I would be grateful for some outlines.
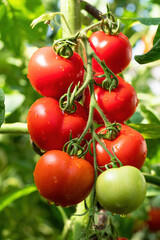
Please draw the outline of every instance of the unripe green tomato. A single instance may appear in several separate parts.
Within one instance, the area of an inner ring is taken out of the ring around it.
[[[105,209],[118,214],[127,214],[137,209],[143,201],[145,199],[146,193],[146,182],[144,177],[140,170],[134,167],[130,166],[122,166],[124,167],[108,169],[98,176],[96,184],[96,196],[98,201],[102,206]]]

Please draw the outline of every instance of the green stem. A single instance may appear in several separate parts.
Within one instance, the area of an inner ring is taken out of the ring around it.
[[[61,206],[57,206],[57,208],[59,211],[63,220],[64,224],[66,224],[66,223],[68,219],[68,218],[64,210]]]
[[[15,122],[17,123],[13,123],[3,124],[2,125],[0,129],[0,133],[3,134],[28,134],[27,124],[25,123]]]
[[[80,30],[81,26],[80,5],[80,1],[78,0],[61,0],[60,3],[60,9],[61,13],[65,16],[66,21],[67,21],[69,26],[71,30],[71,32],[67,29],[66,28],[66,24],[62,18],[61,24],[62,22],[62,36],[64,37],[68,37],[72,35],[70,34],[74,34]],[[65,28],[65,32],[64,30]]]
[[[154,185],[160,186],[160,177],[151,175],[149,174],[143,173],[143,174],[145,178],[147,183],[156,184]]]

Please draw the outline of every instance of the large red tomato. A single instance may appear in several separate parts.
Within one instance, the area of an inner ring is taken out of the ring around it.
[[[69,140],[70,134],[72,134],[72,138],[78,137],[83,131],[86,125],[87,119],[87,115],[85,110],[83,106],[78,103],[76,103],[77,108],[76,112],[71,114],[65,113],[60,109],[58,101],[52,98],[48,97],[44,97],[35,101],[28,112],[27,121],[29,133],[33,142],[40,148],[46,151],[48,150],[57,149],[62,150],[64,144]]]
[[[143,137],[139,132],[124,124],[121,124],[121,129],[117,138],[111,141],[103,138],[101,138],[101,142],[106,146],[108,150],[112,153],[114,152],[119,160],[121,161],[123,165],[128,165],[133,166],[139,169],[143,166],[147,153],[147,148],[146,143]],[[108,154],[99,143],[96,143],[97,164],[99,166],[103,166],[106,164],[110,163],[110,157]],[[91,156],[89,152],[88,152],[86,156],[86,160],[88,160],[93,166],[93,156]],[[104,127],[100,127],[97,129],[97,133],[101,133],[102,134],[106,133],[106,130],[103,131]],[[93,152],[93,148],[91,144],[91,149]]]
[[[135,90],[129,83],[125,82],[123,78],[122,78],[118,76],[119,83],[117,87],[110,92],[98,86],[95,86],[95,95],[97,102],[110,122],[114,122],[114,121],[122,123],[130,118],[134,113],[138,104],[138,100],[137,95]],[[84,105],[86,108],[88,112],[89,110],[90,97],[88,87],[85,91],[84,96]],[[103,123],[103,121],[101,117],[97,111],[95,109],[94,116],[94,120],[96,120],[99,124]]]
[[[89,41],[92,48],[96,54],[100,59],[100,60],[104,60],[107,66],[116,74],[117,74],[123,71],[129,64],[131,60],[132,54],[132,49],[130,43],[128,39],[123,33],[119,33],[118,35],[109,35],[102,31],[98,31],[94,33],[89,37]],[[96,72],[103,72],[103,70],[101,67],[93,57],[93,63],[92,61],[93,66],[93,70]]]
[[[84,70],[83,66],[83,62],[81,58],[78,53],[74,52],[72,57],[66,59],[56,54],[52,47],[44,47],[39,49],[34,53],[29,62],[28,69],[28,77],[32,85],[38,93],[44,96],[52,97],[58,99],[65,93],[72,82],[74,82],[71,89],[72,91],[74,87],[78,82],[82,83],[83,81]]]
[[[81,159],[75,156],[71,156],[66,153],[62,151],[56,150],[52,150],[45,153],[39,160],[36,165],[34,173],[34,177],[35,183],[40,194],[51,202],[53,202],[57,205],[62,205],[60,206],[66,207],[74,205],[80,202],[86,198],[90,192],[93,186],[94,182],[94,169],[88,161]]]

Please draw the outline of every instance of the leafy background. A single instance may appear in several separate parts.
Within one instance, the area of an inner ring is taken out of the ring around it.
[[[116,0],[109,0],[110,8],[122,20],[122,30],[129,38],[133,48],[133,58],[131,64],[123,74],[126,81],[131,82],[138,94],[139,100],[139,105],[137,111],[127,123],[142,133],[146,139],[148,148],[148,154],[146,162],[142,170],[159,176],[160,170],[160,82],[160,28],[158,24],[160,23],[160,2],[155,0],[128,1]],[[45,200],[40,197],[33,183],[33,173],[35,165],[39,157],[33,150],[31,146],[28,134],[18,135],[0,134],[0,239],[5,240],[47,240],[60,239],[64,223],[61,209],[54,206],[50,206]],[[5,93],[5,123],[9,123],[20,122],[25,123],[28,110],[31,105],[40,95],[34,91],[27,78],[27,67],[29,59],[33,53],[37,48],[52,44],[53,40],[61,37],[61,32],[56,25],[54,31],[42,23],[31,29],[30,24],[32,20],[47,11],[59,11],[59,1],[53,0],[37,0],[33,1],[29,0],[0,0],[0,89],[0,125],[2,124],[4,112],[3,99]],[[159,187],[148,186],[148,196],[143,204],[138,210],[131,214],[126,218],[122,218],[118,216],[113,216],[113,222],[117,226],[119,234],[134,240],[149,239],[156,240],[160,239],[159,233],[152,232],[148,231],[147,225],[143,226],[147,218],[147,213],[151,205],[153,200],[159,196],[160,192]],[[102,0],[93,0],[89,2],[104,12],[106,1]],[[64,210],[68,217],[75,211],[74,207]],[[89,15],[83,11],[84,21],[84,26],[88,20]],[[157,17],[153,22],[153,17]]]

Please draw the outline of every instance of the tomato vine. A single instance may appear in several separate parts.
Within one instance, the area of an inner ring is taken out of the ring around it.
[[[52,47],[41,48],[34,54],[30,60],[28,70],[28,77],[32,85],[43,97],[37,100],[30,108],[27,119],[28,127],[28,131],[25,124],[3,124],[0,133],[16,133],[25,134],[29,132],[33,147],[38,154],[42,155],[35,168],[34,175],[35,183],[40,194],[52,204],[53,202],[58,206],[66,207],[78,204],[76,214],[69,221],[62,210],[63,219],[66,225],[61,239],[65,239],[72,226],[73,221],[79,221],[78,217],[82,217],[80,221],[87,219],[85,224],[86,230],[79,236],[85,235],[88,240],[91,232],[95,234],[98,239],[101,239],[102,232],[97,229],[95,221],[95,215],[101,214],[97,200],[103,208],[113,213],[124,215],[136,209],[143,201],[146,195],[146,181],[156,185],[160,185],[160,178],[146,174],[142,174],[139,169],[141,169],[146,157],[147,150],[144,138],[136,131],[125,125],[124,121],[128,120],[134,113],[138,103],[136,92],[130,87],[128,91],[131,95],[125,100],[125,93],[120,101],[125,103],[121,108],[117,100],[115,104],[117,108],[110,107],[112,111],[129,112],[129,114],[123,118],[118,119],[109,112],[102,99],[109,99],[113,94],[118,98],[116,94],[125,82],[122,78],[117,75],[127,67],[131,59],[131,47],[126,36],[120,33],[120,21],[114,17],[107,5],[107,13],[103,15],[99,13],[98,17],[99,21],[81,30],[79,29],[80,25],[68,19],[69,16],[76,16],[75,12],[80,5],[80,1],[67,0],[73,13],[65,14],[65,3],[61,1],[61,6],[62,12],[44,14],[32,22],[31,26],[33,27],[41,21],[51,25],[51,20],[55,20],[55,15],[60,15],[62,19],[62,32],[66,25],[67,29],[63,35],[64,37],[54,42]],[[104,38],[108,44],[115,42],[107,39],[121,39],[125,45],[120,45],[117,50],[123,48],[118,57],[114,51],[109,52],[108,48],[102,50],[96,46],[95,41],[100,45],[102,38],[104,43]],[[102,233],[109,239],[114,239],[118,237],[115,229],[110,221],[109,226],[105,223],[105,231]],[[119,144],[114,145],[114,140],[120,141],[119,138],[123,135],[131,137],[124,140],[131,154],[127,155],[125,152],[125,148],[121,148],[123,144]],[[80,46],[84,46],[86,58],[85,67],[83,67],[83,61],[76,51]],[[110,172],[116,172],[116,176],[121,176],[108,183],[110,179],[106,180]],[[95,32],[88,39],[87,32],[99,26],[99,31]],[[127,48],[124,58],[128,57],[127,61],[123,63],[123,58],[122,54],[125,48]],[[86,95],[87,103],[80,98],[85,95],[85,91],[88,91]],[[122,61],[117,68],[116,60],[122,58]],[[103,125],[99,130],[94,120]],[[121,182],[125,171],[127,178]],[[132,194],[128,194],[129,190],[132,185]],[[108,94],[107,96],[102,96],[102,91]],[[100,120],[95,117],[96,113],[100,116]],[[84,106],[79,103],[78,98],[83,102]],[[101,91],[101,95],[99,98],[97,91]],[[84,71],[85,69],[85,79],[83,82]],[[77,189],[78,183],[79,183],[81,188]],[[100,38],[94,35],[103,35]],[[91,136],[87,139],[87,133]],[[101,164],[101,158],[105,160]],[[137,179],[131,179],[131,175]],[[141,181],[140,186],[136,183]],[[139,192],[135,195],[137,188]],[[86,4],[86,9],[90,6]],[[44,66],[50,68],[46,70]],[[129,111],[133,104],[133,109]],[[121,149],[119,154],[117,149]],[[123,187],[125,193],[122,194]],[[122,190],[119,192],[118,187]],[[106,195],[109,194],[108,200]],[[105,152],[103,156],[102,151]],[[126,201],[126,194],[128,197]]]

